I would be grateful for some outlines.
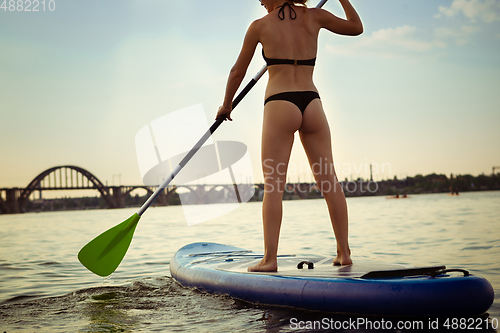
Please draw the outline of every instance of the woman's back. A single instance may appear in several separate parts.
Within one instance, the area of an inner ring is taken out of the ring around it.
[[[280,14],[281,7],[276,9],[258,21],[259,38],[262,45],[264,54],[267,58],[278,59],[307,60],[315,58],[317,51],[317,40],[320,27],[315,20],[313,9],[293,5],[289,7],[285,5]],[[273,94],[284,91],[316,90],[312,81],[312,77],[314,66],[298,65],[274,65],[268,67],[269,73],[269,80],[266,93],[266,97]]]
[[[279,18],[278,8],[259,20],[261,33],[260,40],[268,57],[272,58],[309,59],[316,57],[317,39],[319,28],[318,24],[313,21],[314,16],[310,9],[300,6],[292,6],[285,8],[283,13],[284,19]]]

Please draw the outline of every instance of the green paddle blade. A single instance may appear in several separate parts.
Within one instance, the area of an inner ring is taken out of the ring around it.
[[[84,266],[97,275],[105,277],[113,273],[119,265],[124,257],[129,247],[140,216],[136,213],[128,219],[98,236],[91,241],[81,249],[78,255],[79,260]]]

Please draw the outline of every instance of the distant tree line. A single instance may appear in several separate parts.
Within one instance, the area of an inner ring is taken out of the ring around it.
[[[452,175],[448,178],[445,174],[432,174],[424,176],[419,174],[413,177],[408,177],[404,180],[398,180],[396,177],[392,180],[379,182],[383,194],[391,195],[396,194],[413,194],[436,193],[454,192],[456,193],[474,191],[500,190],[500,174],[472,176],[472,175]]]
[[[457,193],[473,191],[483,191],[500,190],[500,174],[472,176],[473,175],[451,175],[448,178],[446,175],[433,173],[425,176],[419,174],[415,176],[400,180],[394,177],[394,179],[372,182],[361,179],[344,184],[344,192],[347,197],[413,194],[440,193],[452,192]],[[104,200],[100,196],[94,197],[47,199],[30,201],[26,207],[26,211],[50,211],[71,210],[102,209],[106,207]],[[148,199],[148,195],[140,196],[137,194],[133,196],[129,195],[125,196],[125,203],[127,207],[139,207]],[[177,205],[182,204],[177,193],[173,193],[169,196],[167,205]],[[309,199],[321,198],[321,193],[316,189],[313,186],[306,197]],[[284,200],[293,200],[300,199],[295,193],[284,192]],[[256,190],[254,196],[250,201],[262,201],[262,193]],[[356,186],[356,191],[349,190]]]

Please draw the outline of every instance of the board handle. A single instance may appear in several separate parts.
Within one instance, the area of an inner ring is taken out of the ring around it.
[[[297,265],[298,270],[299,269],[303,269],[304,264],[307,264],[308,265],[308,269],[314,269],[314,266],[313,262],[307,261],[303,261],[301,262]]]
[[[462,269],[444,269],[430,273],[429,275],[434,278],[440,275],[451,272],[460,272],[464,274],[464,277],[466,277],[470,275],[470,272],[466,270]]]

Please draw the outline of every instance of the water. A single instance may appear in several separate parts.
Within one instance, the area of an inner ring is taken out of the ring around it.
[[[247,304],[227,297],[209,295],[183,288],[171,279],[168,267],[170,259],[177,249],[189,243],[198,241],[217,242],[262,251],[261,203],[247,203],[235,211],[215,220],[190,227],[186,225],[181,206],[150,208],[141,219],[128,253],[119,268],[111,277],[101,278],[87,271],[78,261],[76,256],[81,247],[94,237],[132,215],[136,209],[103,210],[0,215],[0,332],[121,332],[144,331],[178,332],[188,331],[207,332],[295,332],[290,325],[293,317],[305,322],[325,318],[348,320],[353,317]],[[497,211],[500,206],[500,192],[464,193],[455,198],[445,194],[415,195],[407,199],[389,200],[383,197],[349,198],[351,247],[354,260],[377,260],[390,263],[424,266],[445,264],[449,268],[463,268],[488,279],[495,289],[495,302],[488,312],[492,323],[500,318],[500,219]],[[284,202],[285,213],[279,253],[309,253],[334,255],[335,245],[325,203],[322,199]]]

